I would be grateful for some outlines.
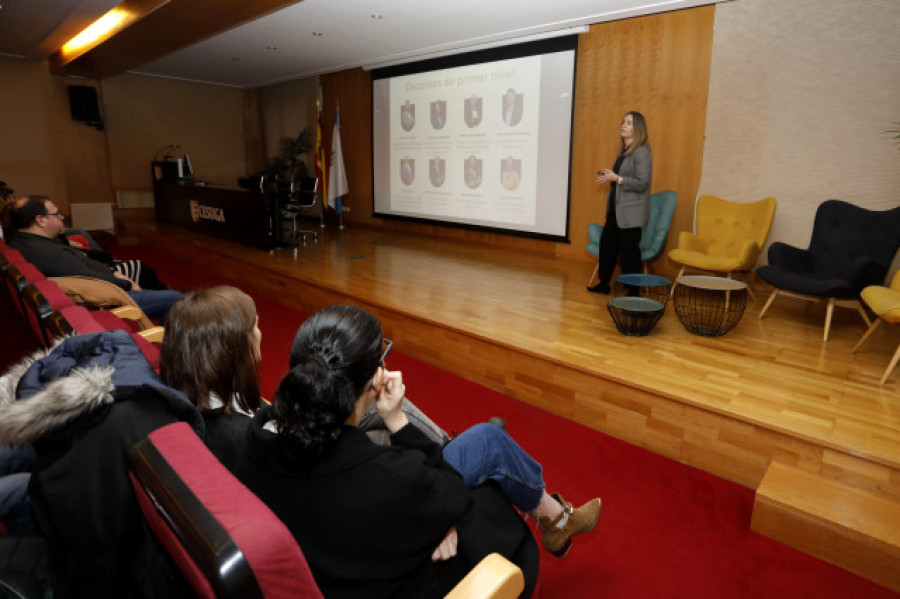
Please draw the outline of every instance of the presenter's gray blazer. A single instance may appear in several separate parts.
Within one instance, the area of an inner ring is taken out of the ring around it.
[[[630,155],[625,157],[618,173],[623,179],[623,183],[617,186],[617,197],[615,203],[616,223],[620,229],[624,228],[643,227],[648,224],[650,209],[650,190],[652,174],[652,156],[650,150],[647,146],[640,146]]]

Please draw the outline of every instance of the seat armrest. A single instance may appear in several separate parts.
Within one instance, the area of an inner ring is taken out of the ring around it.
[[[640,245],[642,250],[649,249],[657,250],[661,253],[664,247],[666,238],[669,232],[667,228],[657,228],[656,230],[648,232],[650,233],[649,239],[645,240],[645,236],[642,234]],[[652,258],[656,258],[655,254]]]
[[[755,240],[746,240],[742,246],[739,255],[741,262],[741,266],[738,270],[751,270],[755,265],[759,256],[761,249]]]
[[[681,249],[701,252],[705,253],[708,247],[708,243],[690,232],[684,232],[684,231],[679,234],[677,249]]]
[[[492,553],[484,558],[446,595],[444,599],[513,599],[519,596],[524,588],[524,578],[521,570],[514,564],[497,553]]]
[[[769,248],[768,253],[768,263],[773,266],[796,272],[811,272],[813,267],[812,257],[809,251],[792,246],[782,242],[773,242]]]
[[[59,287],[77,303],[94,308],[107,308],[131,305],[138,307],[129,294],[115,284],[99,279],[81,276],[71,276],[67,277],[51,277],[50,280],[54,281]],[[141,312],[141,316],[137,320],[140,324],[141,329],[153,327],[154,323]]]
[[[162,343],[164,336],[165,328],[161,326],[155,326],[135,333],[151,343],[157,344]]]
[[[120,318],[130,320],[139,320],[145,316],[137,305],[124,305],[110,310],[111,312]]]
[[[856,258],[842,275],[841,278],[849,282],[851,288],[861,291],[864,287],[872,285],[884,285],[888,269],[888,266],[881,263],[871,257],[861,256]]]

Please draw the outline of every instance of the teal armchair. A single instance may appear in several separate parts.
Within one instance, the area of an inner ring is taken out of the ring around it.
[[[648,224],[642,230],[640,243],[641,257],[646,272],[648,262],[658,257],[665,247],[671,222],[677,201],[677,192],[670,190],[651,194],[650,201],[650,212]],[[589,241],[586,246],[586,250],[594,256],[599,258],[599,241],[602,233],[603,225],[591,222],[588,227]],[[598,266],[596,264],[588,284],[591,285],[597,275]]]

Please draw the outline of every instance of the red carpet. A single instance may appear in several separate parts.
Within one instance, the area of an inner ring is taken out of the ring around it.
[[[808,597],[812,598],[897,597],[895,593],[748,530],[754,492],[534,408],[394,351],[388,359],[388,368],[402,370],[410,398],[445,429],[458,431],[496,415],[506,418],[510,434],[543,464],[547,486],[577,504],[599,494],[604,500],[598,527],[591,533],[576,538],[572,552],[561,561],[544,552],[539,586],[541,598],[657,598]],[[249,284],[239,285],[256,299],[263,336],[263,392],[271,399],[278,379],[287,367],[287,358],[293,335],[305,316],[257,294]],[[117,252],[126,257],[142,258],[157,269],[161,279],[176,288],[193,288],[220,283],[205,274],[146,248],[126,247]],[[0,360],[3,366],[22,352],[8,352],[9,302],[0,305],[4,345]]]

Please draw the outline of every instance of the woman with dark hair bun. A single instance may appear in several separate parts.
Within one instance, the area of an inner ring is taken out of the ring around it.
[[[547,494],[541,467],[499,427],[489,424],[478,424],[444,446],[429,439],[410,422],[401,407],[405,391],[401,372],[387,370],[384,363],[392,342],[383,339],[379,322],[371,314],[352,306],[330,306],[312,316],[299,328],[291,352],[291,369],[280,382],[273,405],[258,410],[248,431],[246,449],[235,469],[237,476],[273,510],[297,538],[325,597],[442,597],[486,554],[497,551],[521,567],[525,576],[527,598],[536,581],[540,556],[528,525],[514,507],[537,520],[544,547],[559,558],[569,551],[572,536],[592,530],[599,516],[600,500],[596,498],[576,509],[557,494]],[[372,403],[391,435],[392,446],[376,446],[357,426]]]

